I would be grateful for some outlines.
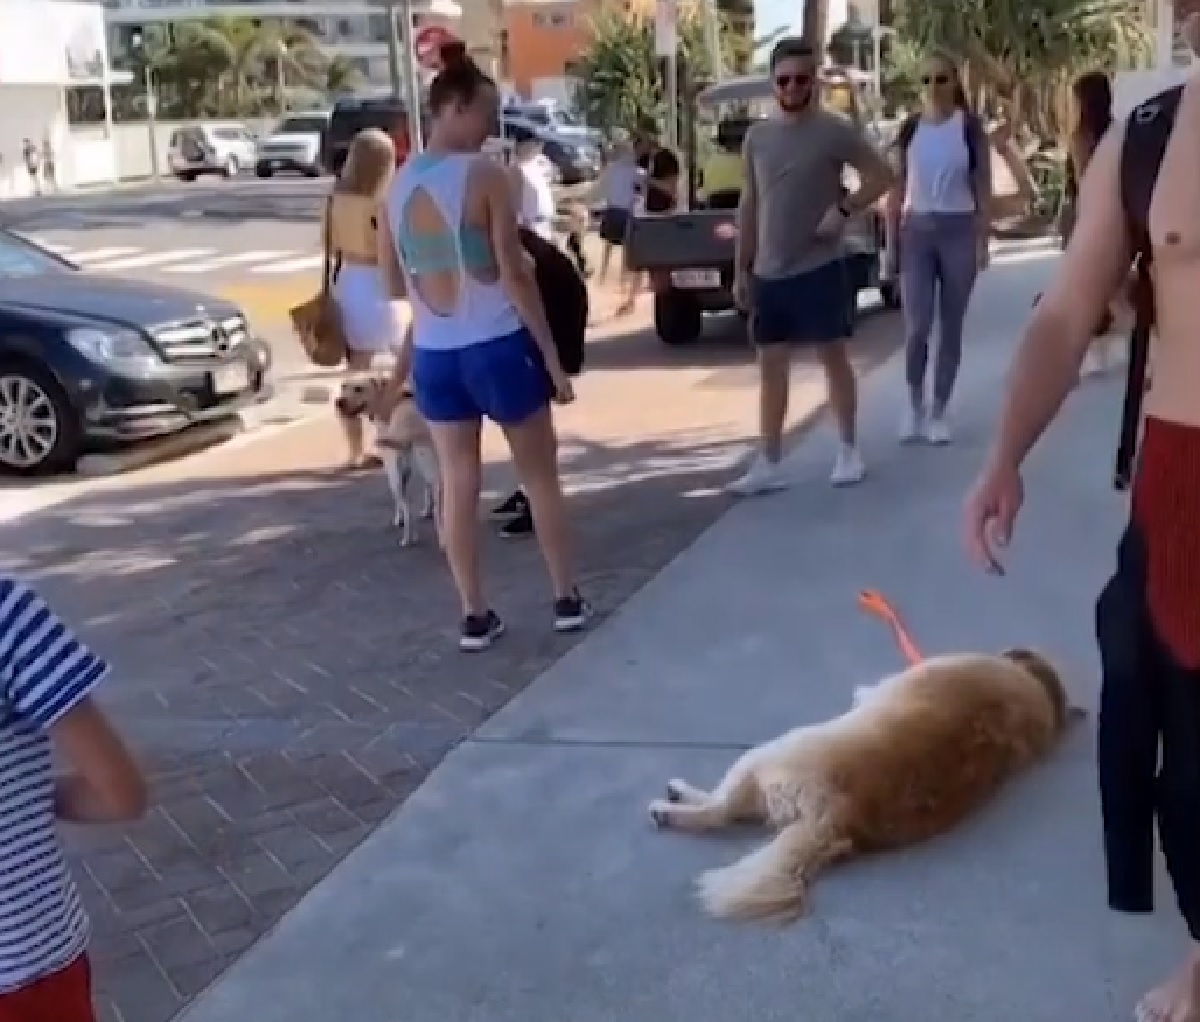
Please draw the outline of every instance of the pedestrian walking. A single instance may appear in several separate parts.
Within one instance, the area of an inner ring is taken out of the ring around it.
[[[502,633],[505,626],[484,595],[478,560],[477,512],[481,486],[481,425],[485,416],[503,429],[528,501],[553,588],[553,628],[563,633],[584,627],[591,611],[576,586],[567,510],[561,484],[550,402],[567,403],[575,399],[571,381],[559,357],[528,256],[521,244],[511,180],[505,168],[480,152],[499,113],[496,84],[468,57],[461,43],[443,47],[443,68],[429,86],[430,131],[426,150],[410,158],[392,183],[386,201],[387,232],[381,232],[380,255],[395,297],[407,294],[413,310],[412,342],[403,347],[397,375],[411,371],[418,408],[429,424],[442,471],[446,554],[462,605],[460,649],[487,649]]]
[[[56,821],[90,824],[132,820],[143,814],[147,798],[145,782],[130,753],[92,696],[109,671],[108,665],[85,647],[34,591],[13,577],[0,576],[0,868],[5,876],[0,891],[0,1022],[93,1022],[88,919],[56,831]]]
[[[856,383],[846,344],[853,331],[855,295],[844,258],[843,237],[847,219],[872,207],[893,183],[892,171],[858,126],[845,116],[822,108],[818,77],[819,63],[813,47],[803,39],[788,37],[777,41],[771,52],[769,66],[777,108],[773,117],[750,126],[744,142],[745,182],[739,206],[734,288],[737,305],[749,312],[760,372],[760,452],[730,488],[744,497],[786,487],[780,464],[787,409],[792,346],[810,347],[822,363],[841,442],[830,479],[836,485],[851,485],[863,479],[864,466],[856,444]],[[842,181],[847,165],[857,170],[861,182],[856,192],[846,195]]]
[[[340,312],[346,345],[346,371],[352,375],[369,372],[380,355],[399,349],[403,337],[397,310],[385,286],[379,263],[377,233],[382,200],[394,171],[395,156],[393,143],[386,132],[368,128],[354,137],[348,149],[345,165],[328,198],[323,221],[323,244],[333,260],[332,277],[333,295]],[[349,465],[356,468],[369,462],[365,447],[365,426],[362,415],[349,415],[337,412],[346,439]]]
[[[1116,470],[1119,487],[1132,478],[1131,515],[1116,555],[1116,569],[1096,603],[1095,620],[1102,670],[1097,753],[1109,906],[1118,912],[1153,912],[1156,832],[1189,937],[1178,970],[1143,998],[1135,1013],[1136,1022],[1191,1022],[1200,1017],[1200,617],[1200,407],[1200,340],[1194,326],[1200,316],[1200,182],[1193,157],[1200,144],[1200,72],[1193,71],[1183,84],[1152,97],[1100,140],[1079,183],[1078,210],[1070,242],[1042,299],[1035,307],[1016,355],[994,441],[965,509],[965,531],[970,551],[981,567],[997,575],[1025,496],[1020,466],[1073,390],[1097,323],[1129,278],[1131,252],[1138,260],[1135,333]],[[1192,51],[1200,51],[1200,0],[1173,0],[1175,22]],[[1152,320],[1156,325],[1155,367],[1146,392],[1145,360]],[[1134,466],[1134,442],[1141,432],[1141,449]]]
[[[632,312],[638,276],[629,270],[625,259],[624,248],[630,220],[644,184],[644,173],[638,165],[634,147],[627,138],[615,142],[597,185],[597,191],[602,207],[599,235],[603,245],[599,275],[600,283],[606,282],[614,250],[620,252],[619,289],[624,297],[617,310],[618,314]]]
[[[923,106],[901,124],[896,143],[900,168],[899,181],[889,203],[889,214],[899,221],[891,236],[898,237],[899,274],[906,335],[906,374],[910,397],[900,425],[900,441],[908,443],[924,440],[941,446],[952,441],[947,412],[961,362],[964,323],[978,272],[988,265],[992,194],[990,149],[983,121],[970,109],[957,64],[947,53],[935,52],[925,61],[922,73]],[[930,403],[926,383],[931,335],[936,317],[939,329]]]
[[[22,153],[24,162],[33,192],[37,195],[42,195],[42,185],[40,172],[41,158],[38,149],[30,138],[23,139]]]

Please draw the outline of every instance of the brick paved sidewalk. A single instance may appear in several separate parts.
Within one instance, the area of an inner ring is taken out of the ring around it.
[[[341,450],[332,422],[322,418],[261,442],[156,469],[5,528],[5,560],[32,579],[116,666],[106,703],[153,773],[156,806],[145,821],[128,829],[71,831],[76,865],[96,927],[94,950],[104,1020],[167,1022],[404,800],[445,753],[572,646],[574,639],[553,635],[544,571],[534,542],[490,540],[485,555],[491,594],[511,629],[493,651],[468,657],[457,650],[457,607],[440,558],[431,544],[401,551],[389,526],[390,506],[382,477],[339,472]],[[727,504],[719,490],[755,421],[754,371],[733,348],[670,354],[643,336],[594,343],[578,402],[560,415],[564,468],[571,487],[585,591],[607,615],[717,517]],[[798,366],[794,394],[796,419],[821,395],[810,366]],[[864,349],[877,357],[890,351],[894,318],[867,328]],[[502,463],[488,472],[498,490],[510,481]],[[503,458],[495,437],[488,436],[491,457]]]

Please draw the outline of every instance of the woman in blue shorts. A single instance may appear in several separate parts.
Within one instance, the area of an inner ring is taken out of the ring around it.
[[[395,296],[408,295],[414,317],[410,344],[406,343],[397,372],[411,372],[417,406],[429,425],[442,469],[444,542],[463,610],[460,646],[467,651],[487,648],[503,632],[503,622],[483,597],[478,560],[477,518],[481,484],[481,425],[485,416],[503,429],[533,514],[535,529],[554,587],[554,628],[563,632],[582,629],[591,612],[575,585],[565,504],[557,464],[557,446],[549,402],[568,403],[575,397],[554,345],[531,266],[520,241],[509,179],[503,167],[480,151],[497,121],[498,97],[495,86],[457,44],[442,49],[443,68],[429,88],[430,132],[427,150],[409,158],[398,173],[386,196],[380,258]]]

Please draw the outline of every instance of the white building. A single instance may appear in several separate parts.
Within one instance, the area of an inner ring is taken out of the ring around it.
[[[108,104],[103,102],[109,73],[103,8],[98,0],[1,0],[0,5],[0,196],[24,195],[33,191],[36,183],[25,168],[24,150],[27,140],[53,168],[53,175],[38,174],[46,183],[61,187],[111,180],[114,175],[114,152]],[[89,91],[102,102],[98,115],[102,123],[82,134],[71,133],[68,122],[68,90]]]
[[[280,19],[295,23],[316,37],[328,54],[342,56],[354,63],[369,82],[383,84],[389,82],[388,39],[389,23],[380,0],[104,0],[110,47],[116,56],[122,56],[145,27],[219,16],[242,18]],[[455,19],[461,14],[458,4],[449,0],[412,0],[413,13],[419,18]]]

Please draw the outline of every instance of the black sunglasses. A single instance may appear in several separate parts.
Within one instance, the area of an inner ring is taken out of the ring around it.
[[[931,84],[940,85],[948,85],[951,81],[951,76],[944,73],[940,73],[935,75],[924,75],[921,79],[922,84],[927,86]]]
[[[793,86],[800,87],[811,84],[813,80],[812,74],[801,73],[792,75],[785,74],[775,77],[775,86],[780,89],[786,89]]]

